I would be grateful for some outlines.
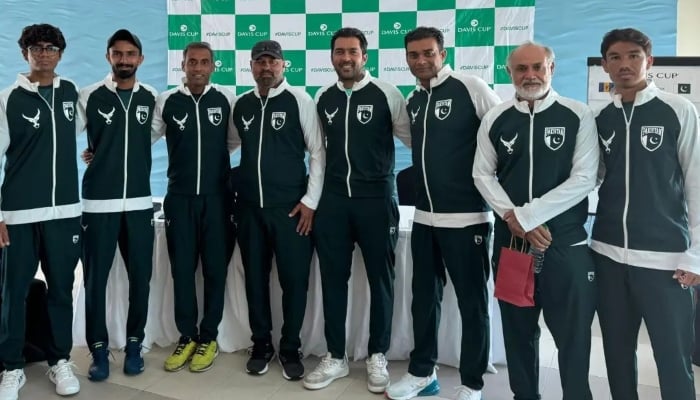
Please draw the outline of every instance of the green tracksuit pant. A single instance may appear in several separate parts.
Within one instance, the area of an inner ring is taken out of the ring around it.
[[[683,289],[672,276],[674,271],[649,269],[618,263],[605,256],[594,253],[598,276],[599,295],[598,300],[598,313],[602,336],[610,389],[613,400],[637,400],[637,367],[636,352],[638,335],[642,319],[647,329],[658,371],[661,399],[666,400],[692,400],[696,398],[691,360],[694,337],[694,295],[692,289]]]
[[[124,261],[129,281],[129,304],[127,317],[126,336],[143,341],[148,312],[148,301],[152,268],[154,230],[153,225],[153,209],[149,209],[124,212],[102,213],[83,213],[81,221],[83,232],[82,248],[83,252],[82,262],[84,271],[86,323],[86,339],[89,346],[99,342],[110,343],[106,325],[106,303],[105,292],[117,245]]]
[[[246,294],[249,312],[249,320],[252,332],[252,341],[257,345],[271,344],[272,321],[270,303],[270,273],[274,254],[282,293],[283,326],[281,331],[280,352],[297,352],[301,346],[300,333],[305,313],[312,249],[311,236],[301,235],[295,231],[299,220],[299,215],[289,218],[292,207],[261,208],[249,205],[241,205],[238,229],[238,238],[245,274]]]
[[[50,331],[45,333],[51,337],[48,358],[49,365],[55,365],[59,359],[69,359],[72,346],[72,332],[73,314],[72,293],[74,278],[74,271],[80,255],[80,217],[74,217],[26,224],[7,225],[11,245],[5,248],[0,279],[2,286],[2,305],[0,327],[0,343],[2,343],[2,360],[8,370],[23,368],[25,363],[22,353],[25,339],[25,300],[39,263],[46,280],[48,288],[47,296]]]
[[[235,233],[231,211],[231,202],[229,196],[224,194],[210,195],[184,195],[168,193],[165,198],[163,206],[166,226],[166,236],[173,280],[175,315],[176,326],[182,336],[190,337],[203,344],[216,339],[218,335],[218,326],[222,318],[224,303],[225,285],[229,262],[232,254]],[[200,259],[204,281],[204,298],[203,317],[197,329],[198,311],[195,280],[195,273]]]
[[[348,282],[351,272],[352,256],[356,242],[361,249],[370,290],[370,336],[368,346],[368,354],[387,353],[390,344],[393,309],[395,248],[398,238],[399,211],[395,201],[391,196],[372,198],[353,198],[329,192],[324,192],[317,208],[313,233],[320,264],[325,324],[324,331],[328,349],[333,358],[343,358],[345,354],[346,339],[345,332],[348,295]]]
[[[411,309],[413,319],[414,347],[410,355],[408,372],[414,376],[423,377],[429,376],[433,371],[438,357],[438,341],[437,337],[441,313],[441,303],[448,272],[454,286],[462,322],[462,331],[459,372],[462,384],[479,391],[484,385],[482,376],[487,368],[490,342],[488,303],[486,284],[489,276],[488,255],[488,247],[490,232],[490,224],[486,223],[459,228],[434,227],[413,222],[411,245],[413,261],[412,298]]]
[[[510,385],[515,400],[531,400],[540,399],[539,386],[539,347],[540,329],[538,321],[541,312],[558,349],[559,372],[564,400],[592,400],[588,378],[591,342],[591,326],[595,311],[597,287],[595,269],[590,250],[586,244],[571,246],[553,246],[546,250],[542,271],[535,276],[535,307],[520,307],[499,300]],[[509,246],[510,232],[496,237],[493,260],[495,275],[499,274],[497,268],[501,248]]]

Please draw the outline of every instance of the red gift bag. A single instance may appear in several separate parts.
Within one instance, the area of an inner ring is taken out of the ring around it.
[[[525,252],[525,242],[520,250],[516,249],[514,237],[512,240],[509,248],[503,247],[501,250],[496,276],[495,289],[495,297],[501,300],[520,307],[531,307],[535,305],[534,298],[534,260],[532,255]]]

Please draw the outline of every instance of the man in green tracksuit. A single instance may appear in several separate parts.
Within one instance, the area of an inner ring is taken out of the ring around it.
[[[256,88],[240,96],[234,104],[231,123],[235,133],[241,140],[240,184],[239,243],[245,272],[246,290],[253,346],[245,371],[255,375],[264,374],[275,353],[271,336],[272,325],[270,305],[269,279],[274,253],[282,292],[283,323],[279,351],[279,359],[285,379],[297,380],[305,376],[299,350],[301,341],[299,336],[305,313],[312,249],[310,233],[312,228],[314,213],[321,195],[325,157],[320,127],[312,98],[304,91],[290,86],[284,78],[284,59],[279,42],[264,40],[255,44],[251,52],[251,70],[256,83]],[[309,152],[309,179],[304,162],[305,151]]]
[[[407,34],[405,40],[407,64],[419,83],[408,99],[407,109],[411,117],[413,164],[418,178],[416,204],[411,243],[413,260],[412,303],[414,345],[406,375],[387,389],[387,396],[392,399],[407,399],[420,395],[432,395],[440,391],[435,370],[437,358],[437,333],[440,317],[440,305],[448,272],[454,286],[462,321],[462,335],[460,361],[461,385],[458,399],[479,399],[483,382],[482,376],[487,367],[489,350],[489,318],[486,283],[488,279],[488,245],[490,228],[488,207],[474,185],[471,174],[476,143],[476,135],[482,116],[500,100],[484,81],[475,77],[456,74],[444,62],[446,54],[442,32],[434,27],[419,27]]]
[[[636,355],[637,338],[642,318],[648,331],[658,370],[661,396],[665,400],[688,400],[696,398],[692,366],[694,299],[689,287],[700,283],[700,188],[697,175],[700,171],[700,129],[697,111],[691,102],[680,96],[662,91],[652,82],[647,82],[647,73],[653,62],[650,39],[640,31],[629,28],[612,30],[605,35],[601,43],[602,65],[615,85],[612,100],[597,113],[596,120],[600,142],[602,163],[599,199],[591,242],[598,274],[599,295],[598,310],[611,395],[614,400],[638,399]]]
[[[304,386],[309,389],[322,389],[334,380],[348,375],[349,371],[345,349],[346,316],[348,295],[347,283],[350,276],[354,243],[358,243],[363,255],[371,295],[367,368],[368,390],[381,393],[390,382],[385,354],[389,350],[393,309],[394,250],[398,237],[398,208],[394,199],[394,135],[407,144],[409,140],[408,119],[402,96],[396,87],[373,77],[364,68],[367,58],[367,41],[360,29],[344,28],[335,33],[331,41],[331,59],[339,80],[319,90],[316,96],[317,110],[326,139],[327,162],[323,192],[316,216],[314,232],[321,272],[326,340],[329,351],[313,372],[304,379]]]
[[[119,29],[107,41],[107,59],[113,71],[103,80],[81,90],[79,109],[87,131],[89,148],[92,158],[83,177],[83,213],[81,223],[83,231],[83,263],[86,293],[86,338],[93,360],[88,373],[89,380],[100,381],[109,377],[108,347],[109,343],[105,313],[105,290],[117,243],[123,257],[129,279],[129,305],[126,330],[127,339],[123,370],[128,376],[143,372],[144,366],[141,349],[147,317],[149,289],[152,269],[153,237],[153,212],[150,188],[151,153],[151,123],[157,94],[154,88],[137,81],[135,73],[143,60],[141,41],[126,29]]]
[[[230,168],[229,149],[233,148],[233,133],[229,125],[229,117],[234,95],[227,90],[208,81],[214,69],[213,52],[206,42],[194,42],[187,45],[183,52],[182,68],[185,74],[184,84],[158,95],[153,121],[153,142],[165,135],[168,152],[168,187],[164,202],[165,228],[173,282],[176,324],[181,336],[174,352],[166,359],[164,367],[169,371],[181,370],[191,358],[189,369],[193,372],[201,372],[210,369],[218,352],[218,326],[222,318],[227,270],[233,247],[234,226],[232,221],[230,196],[227,185]],[[204,314],[198,329],[198,310],[194,275],[201,257],[204,282]]]
[[[48,360],[50,366],[48,374],[59,395],[72,395],[79,392],[80,384],[72,370],[72,362],[68,362],[72,346],[72,292],[75,268],[80,254],[80,227],[79,220],[81,209],[78,192],[78,177],[76,157],[76,132],[81,123],[77,114],[78,90],[74,83],[55,74],[55,69],[66,47],[64,36],[58,28],[47,24],[25,26],[18,42],[24,59],[28,62],[30,70],[28,74],[19,74],[15,83],[0,93],[0,159],[5,158],[0,207],[0,247],[4,248],[0,272],[2,288],[2,304],[0,326],[1,360],[7,370],[3,372],[0,384],[0,400],[17,399],[19,391],[25,383],[23,348],[25,339],[25,299],[40,262],[48,287],[47,295],[50,330],[44,333],[50,337]]]
[[[535,400],[540,398],[538,383],[539,371],[539,317],[541,311],[557,346],[563,400],[593,400],[588,380],[591,339],[591,325],[595,310],[596,298],[595,270],[584,227],[587,217],[587,195],[594,188],[599,157],[595,125],[592,114],[584,104],[558,95],[551,87],[554,64],[554,54],[551,48],[528,42],[510,52],[507,68],[516,91],[514,98],[495,107],[484,117],[479,132],[473,174],[476,186],[497,215],[495,229],[493,266],[497,266],[501,247],[509,247],[512,236],[529,241],[530,246],[545,252],[542,268],[535,278],[535,306],[521,307],[499,300],[501,312],[510,386],[516,400]]]

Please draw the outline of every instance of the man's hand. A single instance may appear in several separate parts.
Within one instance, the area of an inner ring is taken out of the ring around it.
[[[289,213],[289,218],[296,216],[299,212],[300,218],[296,230],[300,235],[307,235],[311,232],[312,228],[314,214],[314,210],[308,207],[301,202]]]
[[[2,248],[6,247],[10,245],[10,241],[8,231],[5,222],[3,221],[4,222],[0,222],[0,248]]]
[[[89,165],[93,159],[94,157],[94,153],[93,153],[88,149],[86,148],[81,154],[81,158],[85,164]]]
[[[678,280],[678,281],[683,288],[688,288],[700,284],[700,275],[680,269],[677,269],[674,274],[673,278]]]
[[[531,231],[526,233],[525,237],[528,241],[532,247],[534,247],[540,251],[544,252],[549,246],[551,244],[552,238],[550,231],[542,224]]]
[[[518,222],[513,210],[509,210],[503,214],[503,220],[507,223],[508,227],[512,234],[516,237],[524,238],[526,233],[519,222]]]

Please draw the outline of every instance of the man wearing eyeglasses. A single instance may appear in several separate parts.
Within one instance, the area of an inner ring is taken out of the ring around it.
[[[168,371],[179,371],[189,363],[190,372],[202,372],[211,368],[218,353],[218,326],[223,315],[225,287],[228,265],[233,249],[234,228],[227,185],[230,168],[229,151],[233,148],[229,117],[234,95],[228,90],[210,82],[210,77],[214,70],[214,53],[207,42],[191,42],[183,50],[182,69],[186,75],[182,84],[157,96],[152,128],[152,141],[156,141],[165,135],[168,152],[168,188],[164,201],[165,229],[173,283],[176,326],[181,336],[174,351],[165,361],[164,368]],[[199,325],[195,275],[200,259],[204,281],[204,313]]]
[[[280,43],[270,40],[262,40],[252,47],[250,64],[256,87],[240,96],[233,106],[231,125],[241,142],[240,181],[240,221],[238,227],[238,237],[245,274],[246,292],[253,345],[246,369],[249,374],[260,375],[268,372],[268,364],[276,356],[271,335],[272,328],[269,286],[272,258],[274,253],[282,293],[283,323],[279,348],[279,357],[284,379],[297,380],[305,376],[299,349],[301,345],[300,333],[305,313],[312,248],[310,233],[313,225],[314,213],[321,193],[325,156],[319,124],[311,97],[303,90],[290,86],[284,78],[285,63]],[[308,179],[305,161],[305,152],[309,153]]]
[[[28,62],[30,72],[19,75],[15,83],[0,93],[0,159],[5,156],[5,168],[1,191],[0,216],[0,247],[4,248],[4,258],[1,269],[3,298],[0,327],[1,356],[6,369],[0,383],[0,399],[18,399],[18,392],[25,383],[23,350],[25,333],[25,298],[40,262],[47,284],[48,311],[51,329],[44,333],[52,338],[48,356],[49,378],[56,386],[56,393],[60,395],[72,395],[79,392],[80,385],[72,370],[73,363],[68,361],[72,347],[72,292],[75,268],[80,254],[80,218],[81,208],[78,192],[78,177],[76,157],[76,134],[81,124],[77,113],[78,89],[74,83],[56,75],[55,70],[67,45],[59,28],[46,24],[25,26],[18,42],[24,59]]]
[[[109,377],[108,347],[109,343],[105,313],[105,291],[117,244],[123,257],[129,279],[129,305],[126,330],[127,339],[123,369],[126,375],[138,375],[145,369],[141,349],[147,317],[149,289],[152,267],[153,239],[153,212],[150,188],[151,153],[151,125],[157,93],[153,88],[136,80],[136,72],[143,59],[141,43],[137,36],[121,28],[108,39],[106,57],[113,70],[103,80],[81,90],[79,109],[87,130],[89,151],[92,157],[84,175],[82,188],[83,210],[81,224],[83,231],[83,264],[86,294],[86,337],[93,359],[87,377],[93,381],[103,381]]]

